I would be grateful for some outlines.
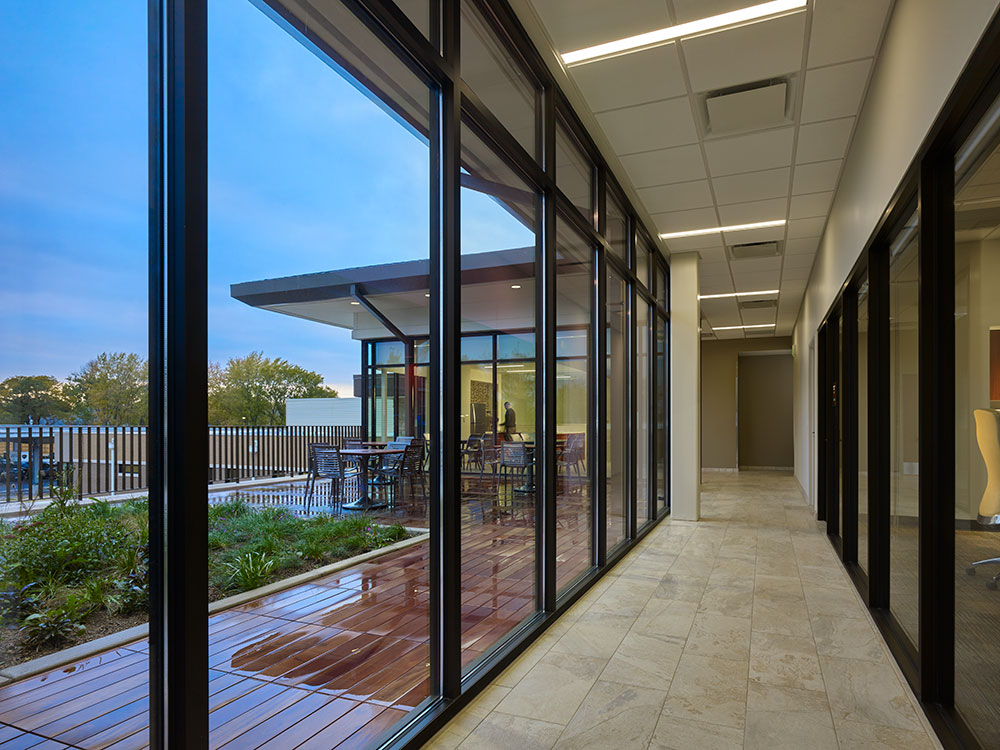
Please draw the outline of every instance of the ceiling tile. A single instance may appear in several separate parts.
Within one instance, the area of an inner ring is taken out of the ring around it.
[[[794,129],[790,127],[730,138],[706,141],[705,146],[709,167],[713,177],[783,167],[790,165]]]
[[[833,191],[792,196],[789,212],[789,218],[794,219],[824,216],[828,214],[833,195]]]
[[[842,163],[841,159],[819,162],[808,164],[800,164],[795,167],[792,194],[811,193],[833,190],[836,186]]]
[[[782,17],[770,19],[685,40],[681,43],[692,87],[695,92],[709,91],[776,77],[799,70],[801,64],[806,12],[801,12]]]
[[[858,115],[871,64],[870,58],[857,61],[806,71],[801,120],[802,124],[830,119]]]
[[[677,238],[664,241],[671,253],[675,253],[693,251],[701,251],[702,249],[711,248],[718,245],[720,241],[718,235],[714,234],[710,235],[702,235],[693,237]],[[652,215],[654,222],[656,221],[656,216]],[[718,223],[713,220],[714,225]]]
[[[596,112],[648,102],[686,95],[686,88],[675,45],[665,45],[634,53],[574,66],[568,70],[585,96],[592,110]]]
[[[622,164],[636,188],[687,181],[705,178],[706,174],[701,149],[697,144],[620,157]]]
[[[732,293],[734,289],[731,279],[727,279],[720,276],[709,279],[699,279],[699,292],[702,294],[723,294]]]
[[[841,158],[845,155],[855,118],[850,117],[840,119],[800,126],[798,145],[796,156],[796,163],[815,162]]]
[[[714,178],[712,183],[718,204],[735,203],[787,196],[788,190],[790,168],[780,168],[779,169],[765,170]]]
[[[826,217],[817,217],[815,218],[810,218],[790,220],[787,227],[787,237],[790,239],[820,237],[826,221]]]
[[[724,298],[720,299],[715,299],[701,300],[700,303],[703,316],[710,320],[717,319],[723,316],[735,317],[738,313],[738,306],[735,298]]]
[[[626,3],[610,3],[605,0],[533,0],[533,4],[555,45],[558,52],[567,52],[669,26],[670,22],[665,3],[660,0],[631,0]]]
[[[597,119],[617,154],[628,154],[672,147],[696,142],[698,138],[688,98],[680,98],[609,111],[596,115]]]
[[[774,256],[772,257],[730,261],[734,277],[738,279],[750,273],[773,272],[778,272],[781,268],[781,256]]]
[[[752,308],[748,309],[741,309],[740,314],[744,325],[758,325],[774,323],[776,318],[776,308],[771,308],[755,309]]]
[[[706,248],[699,250],[702,263],[709,263],[720,262],[726,265],[727,272],[728,274],[728,263],[725,248],[722,246],[714,246],[716,247]]]
[[[808,66],[813,67],[873,56],[876,50],[887,12],[892,0],[814,0],[808,59]]]
[[[771,272],[750,273],[734,275],[734,282],[737,291],[756,291],[762,289],[772,289],[777,287],[779,282],[779,272],[775,270]]]
[[[793,268],[811,268],[813,264],[815,256],[812,254],[797,254],[793,255],[786,255],[783,264],[783,268],[786,270]]]
[[[785,268],[782,277],[785,280],[808,280],[811,270],[811,266],[807,268]]]
[[[699,276],[706,277],[718,275],[729,277],[730,273],[728,261],[715,261],[704,259],[698,264]]]
[[[816,237],[803,239],[802,238],[790,239],[785,243],[785,255],[805,254],[814,255],[818,247],[819,239],[818,233]]]
[[[714,206],[708,180],[697,181],[639,189],[637,193],[650,214],[672,211]]]
[[[669,212],[653,214],[652,218],[659,232],[669,233],[718,226],[716,213],[714,208],[700,208],[691,210]],[[718,244],[718,236],[712,236],[712,245]],[[672,240],[667,240],[668,247],[673,251]]]
[[[734,225],[784,219],[788,200],[782,198],[719,206],[719,216],[724,226]]]

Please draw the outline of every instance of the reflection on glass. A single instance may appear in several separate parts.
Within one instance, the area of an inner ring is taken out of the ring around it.
[[[557,185],[567,198],[576,206],[592,226],[594,221],[593,198],[593,164],[561,122],[556,123],[556,175]]]
[[[462,134],[464,167],[471,177],[461,190],[461,261],[464,282],[461,291],[461,333],[495,333],[496,361],[491,349],[488,362],[463,365],[461,403],[463,443],[452,447],[461,453],[462,621],[463,666],[467,668],[535,610],[535,473],[535,309],[536,195],[505,162],[463,125]],[[482,355],[487,347],[481,341],[476,345]]]
[[[658,314],[656,327],[655,370],[655,402],[656,446],[657,480],[657,513],[668,507],[669,489],[669,452],[668,411],[667,406],[669,397],[668,390],[668,323],[666,318]]]
[[[606,308],[606,343],[607,359],[606,386],[607,432],[606,455],[607,548],[611,549],[616,544],[625,539],[627,531],[628,483],[628,388],[629,374],[627,353],[628,316],[626,282],[608,265],[606,280],[607,287]]]
[[[535,135],[537,92],[521,65],[500,40],[490,24],[472,1],[463,0],[461,7],[461,76],[483,103],[530,155],[536,154]],[[469,172],[474,172],[470,165],[463,164]]]
[[[996,239],[1000,226],[1000,105],[998,101],[969,138],[970,147],[960,149],[956,160],[955,211],[955,436],[956,440],[955,531],[955,706],[983,747],[1000,747],[1000,645],[996,639],[999,593],[988,586],[1000,580],[1000,563],[979,561],[1000,559],[1000,523],[1000,497],[987,490],[987,480],[995,481],[998,465],[983,458],[996,452],[1000,403],[1000,298],[995,291],[1000,287],[1000,247]]]
[[[858,479],[857,484],[858,506],[858,528],[857,559],[859,566],[867,572],[868,568],[868,327],[869,283],[866,275],[859,287],[857,309],[857,423],[858,427],[857,444]]]
[[[636,479],[637,521],[639,527],[649,518],[649,490],[650,454],[649,450],[650,432],[650,354],[649,350],[651,338],[649,304],[639,295],[636,304],[636,354],[635,358],[636,378],[635,410],[636,432]]]
[[[890,609],[915,645],[918,639],[918,485],[919,463],[918,397],[919,375],[918,345],[919,341],[917,217],[915,213],[893,240],[890,249],[890,287],[889,292],[890,326],[889,356],[890,367]]]
[[[556,379],[556,449],[557,453],[556,510],[556,561],[557,587],[561,589],[592,565],[593,557],[591,504],[593,483],[590,455],[592,431],[590,375],[592,337],[593,251],[589,243],[570,228],[568,223],[557,220],[556,335],[557,364]]]
[[[837,387],[838,391],[837,414],[837,469],[839,473],[837,508],[838,522],[837,528],[840,538],[844,539],[844,512],[846,483],[843,478],[844,464],[844,437],[846,422],[846,414],[844,393],[847,381],[846,374],[846,354],[844,346],[844,319],[842,314],[837,316],[837,358],[838,364]]]
[[[652,247],[645,239],[640,236],[637,240],[636,245],[636,260],[635,271],[639,282],[649,288],[652,286],[649,276],[650,265],[651,261],[651,253],[655,252]]]
[[[605,236],[614,255],[623,261],[628,263],[628,248],[626,215],[618,200],[609,193],[607,197],[606,220],[606,227]]]

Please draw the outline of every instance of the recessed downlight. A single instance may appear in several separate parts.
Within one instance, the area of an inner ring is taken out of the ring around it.
[[[659,233],[661,239],[671,239],[721,233],[744,231],[748,230],[783,226],[787,223],[785,219],[767,221],[745,224],[687,230],[679,232],[667,233]]]
[[[709,32],[749,22],[799,11],[805,8],[807,0],[772,0],[772,1],[701,19],[597,45],[563,54],[562,59],[567,66],[623,54],[664,44],[679,39]]]
[[[698,300],[707,299],[735,298],[747,296],[756,296],[777,294],[781,291],[777,289],[765,290],[744,292],[724,293],[720,294],[698,295]]]

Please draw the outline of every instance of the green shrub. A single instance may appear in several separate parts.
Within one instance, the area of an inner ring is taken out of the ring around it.
[[[247,591],[262,586],[278,561],[263,552],[258,553],[248,552],[235,558],[233,562],[223,564],[229,572],[230,583],[241,591]]]
[[[90,605],[81,597],[71,594],[61,606],[27,616],[22,622],[21,629],[25,639],[25,645],[29,648],[38,648],[59,645],[82,635],[86,628],[83,622],[91,610]]]

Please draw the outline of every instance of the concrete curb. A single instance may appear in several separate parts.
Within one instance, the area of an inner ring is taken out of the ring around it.
[[[245,592],[210,603],[208,609],[208,616],[241,605],[259,598],[283,591],[339,571],[424,542],[430,537],[427,529],[406,528],[409,532],[417,535],[385,547],[342,560]],[[16,665],[0,670],[0,686],[58,668],[93,656],[99,653],[121,647],[148,636],[148,623],[146,623]]]

